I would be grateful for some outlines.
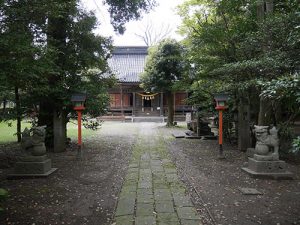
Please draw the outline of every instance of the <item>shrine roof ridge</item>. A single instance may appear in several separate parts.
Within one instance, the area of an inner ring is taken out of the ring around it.
[[[146,46],[115,46],[113,51],[113,55],[127,55],[138,54],[147,55],[148,53],[148,47]]]
[[[119,82],[124,83],[136,83],[140,82],[139,77],[140,74],[144,72],[144,69],[148,52],[147,49],[149,48],[145,46],[116,46],[112,54],[112,56],[108,61],[108,63],[112,71],[116,76]]]

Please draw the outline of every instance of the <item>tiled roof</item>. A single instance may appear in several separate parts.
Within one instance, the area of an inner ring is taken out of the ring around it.
[[[120,82],[139,82],[139,74],[141,74],[144,70],[145,63],[147,54],[147,47],[139,46],[130,46],[126,47],[115,47],[115,49],[113,52],[112,56],[108,61],[109,66]]]

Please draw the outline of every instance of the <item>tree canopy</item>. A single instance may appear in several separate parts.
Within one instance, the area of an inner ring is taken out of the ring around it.
[[[177,9],[183,20],[180,32],[185,36],[184,43],[188,51],[188,61],[195,64],[194,81],[190,89],[192,93],[190,101],[195,104],[201,104],[204,100],[211,101],[213,92],[225,91],[231,95],[231,104],[232,113],[240,113],[240,125],[243,117],[243,107],[247,106],[251,111],[247,110],[249,122],[256,124],[279,124],[286,121],[291,122],[290,118],[295,118],[299,113],[298,95],[294,88],[299,85],[299,75],[300,31],[299,26],[300,16],[299,12],[300,6],[297,0],[279,1],[263,0],[265,1],[247,0],[224,1],[188,0]],[[284,114],[279,112],[283,110],[289,112]]]
[[[62,1],[54,0],[27,0],[23,1],[4,0],[0,2],[0,60],[0,86],[4,88],[0,90],[1,103],[13,97],[17,105],[14,116],[19,122],[23,115],[38,115],[38,125],[47,125],[47,137],[53,136],[54,118],[62,120],[56,124],[66,131],[67,114],[72,110],[70,96],[75,92],[86,92],[88,96],[87,106],[87,113],[94,116],[103,112],[109,99],[106,90],[114,81],[107,65],[107,60],[112,49],[112,40],[99,35],[95,35],[93,31],[97,24],[97,20],[94,14],[81,8],[78,0],[66,0]],[[112,23],[116,31],[124,33],[124,23],[132,19],[138,19],[144,11],[148,11],[155,5],[155,1],[142,0],[128,1],[107,0],[103,1],[108,5]],[[63,134],[60,143],[65,142],[65,131],[59,132]],[[48,144],[53,146],[53,139],[50,138]],[[18,127],[18,135],[22,129]],[[1,113],[3,119],[6,113]],[[36,114],[30,113],[34,110]]]
[[[185,69],[184,50],[183,46],[175,40],[169,39],[165,39],[156,46],[150,48],[145,67],[145,71],[141,76],[141,85],[146,91],[153,92],[163,92],[167,95],[168,107],[168,124],[169,126],[173,124],[173,116],[174,112],[173,105],[173,97],[172,93],[177,89],[178,90],[180,85],[179,84],[180,80],[183,78]]]

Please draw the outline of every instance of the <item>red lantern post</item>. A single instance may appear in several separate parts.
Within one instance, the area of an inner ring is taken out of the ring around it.
[[[228,99],[228,95],[226,94],[215,94],[214,99],[215,97],[216,105],[215,109],[219,111],[219,157],[220,159],[224,159],[225,157],[224,158],[222,143],[223,145],[223,110],[227,109],[226,102]]]
[[[86,99],[86,95],[84,94],[73,94],[71,100],[72,101],[74,105],[74,109],[77,113],[78,119],[78,153],[79,157],[81,157],[82,141],[81,123],[82,119],[82,111],[85,109],[84,104]]]

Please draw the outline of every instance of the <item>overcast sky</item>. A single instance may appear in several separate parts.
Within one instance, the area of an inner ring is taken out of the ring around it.
[[[132,21],[126,24],[126,31],[124,35],[116,35],[113,30],[112,26],[110,24],[110,19],[109,15],[107,11],[103,5],[101,0],[81,0],[84,6],[88,9],[94,11],[98,19],[101,23],[100,27],[94,32],[106,36],[113,36],[114,41],[114,45],[119,46],[141,46],[146,44],[138,37],[134,34],[143,34],[144,30],[148,23],[156,27],[157,32],[163,28],[169,26],[172,31],[170,33],[170,37],[180,40],[181,38],[176,32],[177,27],[180,25],[180,16],[176,15],[175,10],[176,6],[184,2],[184,0],[157,0],[159,5],[152,11],[150,13],[143,16],[142,20],[136,21]]]

